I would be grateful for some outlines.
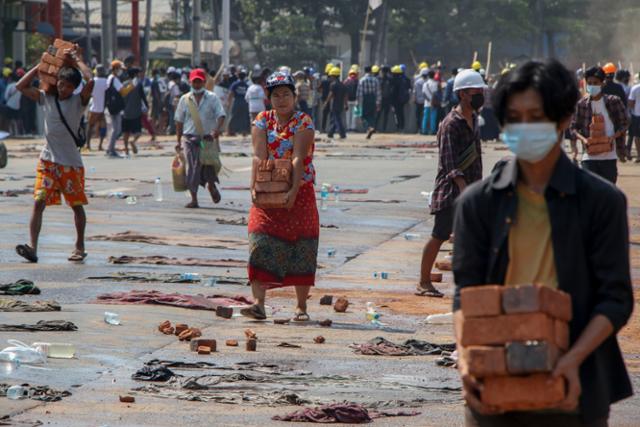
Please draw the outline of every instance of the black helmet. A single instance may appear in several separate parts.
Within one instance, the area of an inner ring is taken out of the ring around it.
[[[269,76],[266,81],[266,88],[269,94],[277,87],[282,86],[289,86],[295,94],[295,81],[293,77],[289,74],[282,72],[276,71]]]

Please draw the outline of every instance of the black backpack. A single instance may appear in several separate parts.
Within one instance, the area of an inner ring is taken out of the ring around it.
[[[105,93],[105,105],[111,115],[116,115],[123,111],[125,107],[125,103],[124,99],[120,93],[113,87],[113,78],[110,84]]]

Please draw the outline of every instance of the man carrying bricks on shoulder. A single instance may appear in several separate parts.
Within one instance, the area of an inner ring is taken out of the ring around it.
[[[42,106],[44,114],[44,132],[46,142],[39,159],[34,194],[35,202],[30,223],[30,244],[21,244],[16,247],[16,252],[30,262],[37,263],[38,240],[41,229],[43,216],[46,206],[61,204],[61,194],[73,211],[77,236],[74,250],[68,259],[70,261],[83,261],[87,255],[84,246],[84,235],[86,224],[86,216],[83,206],[88,203],[85,191],[84,167],[78,146],[80,138],[78,131],[85,110],[90,100],[94,84],[91,71],[77,52],[78,45],[74,45],[72,49],[64,49],[65,63],[58,72],[55,90],[47,93],[32,86],[32,82],[38,72],[38,67],[33,67],[16,85],[23,95],[37,102]],[[86,84],[78,94],[74,93],[85,77]]]
[[[439,127],[437,138],[439,150],[439,163],[431,205],[431,213],[436,217],[431,237],[423,249],[421,264],[420,281],[415,292],[417,296],[442,297],[442,293],[434,287],[431,281],[431,271],[442,244],[450,238],[453,226],[454,210],[454,200],[463,192],[466,187],[482,178],[482,165],[480,135],[477,112],[485,102],[483,93],[486,85],[480,74],[472,70],[464,70],[456,75],[453,89],[460,100],[459,104],[447,115]]]
[[[579,95],[577,85],[571,73],[557,61],[529,62],[503,76],[493,96],[494,111],[503,129],[502,138],[516,157],[498,163],[490,177],[469,187],[456,202],[453,267],[456,289],[453,307],[456,336],[460,355],[459,366],[466,403],[465,424],[471,426],[541,425],[546,426],[607,426],[610,404],[632,395],[632,389],[616,336],[632,314],[633,300],[630,273],[626,198],[615,186],[575,166],[562,150],[562,136],[569,126]]]

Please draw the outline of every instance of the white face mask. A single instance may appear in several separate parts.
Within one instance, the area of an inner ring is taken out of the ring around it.
[[[551,122],[545,122],[543,123],[524,123],[506,124],[500,136],[502,140],[516,156],[519,159],[533,163],[537,162],[544,158],[558,141],[558,132],[556,128],[556,124]]]
[[[196,89],[192,88],[191,87],[191,92],[195,94],[200,94],[204,93],[205,89],[205,88]]]
[[[586,92],[591,96],[597,96],[601,93],[602,87],[598,85],[587,85],[586,88]]]

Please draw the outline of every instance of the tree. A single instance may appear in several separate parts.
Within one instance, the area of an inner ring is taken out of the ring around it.
[[[287,65],[291,67],[298,68],[304,65],[315,62],[323,50],[323,46],[322,41],[314,37],[313,18],[307,16],[279,15],[272,19],[268,26],[261,36],[262,47],[269,60],[269,63],[275,66],[280,65]]]
[[[183,29],[179,23],[172,19],[161,21],[152,26],[152,30],[154,39],[159,40],[173,40],[182,38],[183,34]]]

